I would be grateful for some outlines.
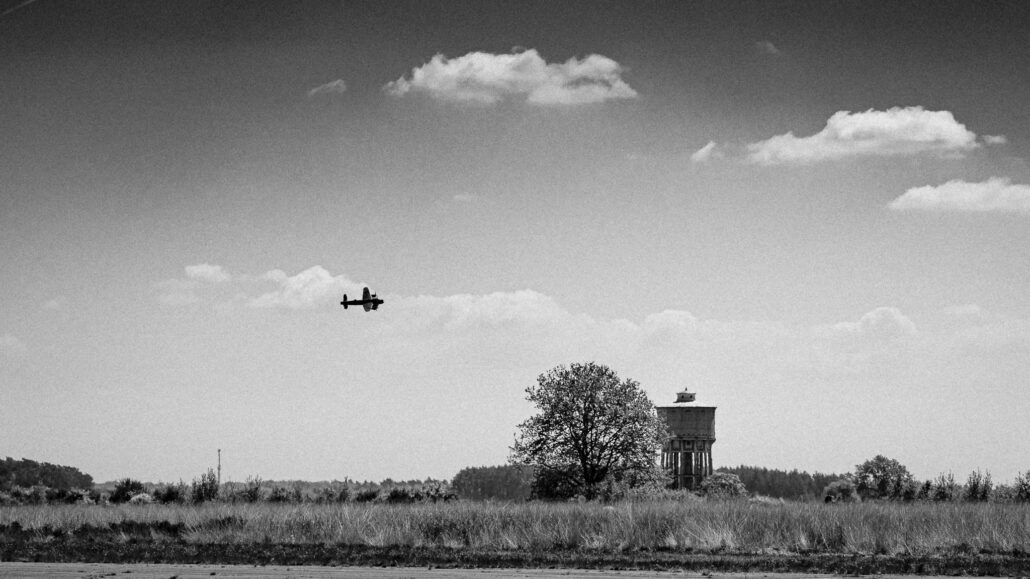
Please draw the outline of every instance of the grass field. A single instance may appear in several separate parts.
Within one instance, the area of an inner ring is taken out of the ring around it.
[[[800,553],[817,552],[922,555],[946,552],[998,553],[1030,551],[1030,505],[977,503],[873,503],[838,504],[731,501],[661,502],[624,502],[613,505],[566,503],[487,503],[469,502],[403,505],[361,504],[281,504],[123,505],[119,506],[71,505],[15,506],[0,508],[0,526],[9,527],[15,522],[25,531],[74,535],[83,529],[122,528],[150,527],[155,538],[164,532],[188,543],[350,544],[379,547],[396,545],[503,550],[579,549],[612,552],[647,550],[762,553],[773,551]]]

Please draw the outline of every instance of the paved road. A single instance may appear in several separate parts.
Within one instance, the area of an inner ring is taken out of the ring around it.
[[[123,564],[27,563],[0,563],[0,578],[85,578],[118,577],[136,579],[194,579],[220,577],[265,579],[280,578],[296,579],[341,577],[355,579],[399,579],[420,578],[443,579],[498,579],[502,578],[525,579],[605,579],[609,578],[630,579],[686,577],[704,579],[709,577],[697,574],[648,572],[640,571],[603,571],[564,569],[469,569],[390,567],[256,566],[222,565]]]
[[[107,577],[119,577],[129,579],[197,579],[215,577],[266,579],[334,578],[339,577],[353,579],[497,579],[505,578],[522,579],[646,579],[669,578],[712,579],[825,579],[842,577],[828,574],[727,574],[703,575],[695,573],[640,571],[608,571],[561,569],[470,569],[387,567],[257,566],[223,565],[107,564],[2,562],[0,566],[0,578],[58,578],[97,579]],[[877,575],[875,579],[912,579],[905,576]],[[936,579],[929,576],[918,579]]]

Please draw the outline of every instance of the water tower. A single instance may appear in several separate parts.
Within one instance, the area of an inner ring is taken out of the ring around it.
[[[673,474],[674,488],[697,489],[704,478],[712,474],[712,446],[715,441],[715,407],[692,406],[687,404],[695,401],[695,394],[684,391],[678,393],[674,406],[657,406],[658,416],[666,422],[670,435],[662,450],[662,467]]]

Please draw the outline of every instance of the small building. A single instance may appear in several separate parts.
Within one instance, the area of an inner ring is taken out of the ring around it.
[[[688,405],[697,399],[694,393],[684,391],[678,393],[674,405],[657,407],[658,416],[666,422],[670,435],[663,448],[661,466],[672,474],[675,488],[697,489],[705,478],[713,473],[711,448],[715,441],[715,415],[716,407],[708,407]]]

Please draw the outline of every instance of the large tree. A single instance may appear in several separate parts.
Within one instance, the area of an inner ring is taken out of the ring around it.
[[[538,413],[520,424],[511,453],[512,463],[536,466],[536,491],[556,497],[578,493],[589,499],[598,497],[602,489],[617,485],[625,488],[661,482],[663,474],[655,461],[666,437],[666,427],[657,414],[654,406],[637,382],[630,379],[621,380],[609,367],[590,362],[556,367],[538,377],[537,383],[526,388],[527,400],[536,406]]]
[[[912,487],[913,478],[906,467],[896,460],[882,455],[878,455],[857,466],[854,475],[858,492],[863,499],[874,498],[904,498],[906,488]]]

